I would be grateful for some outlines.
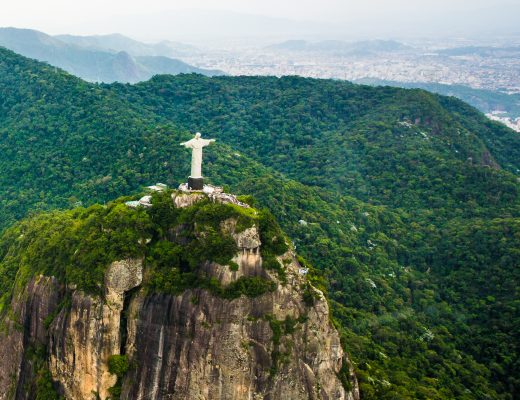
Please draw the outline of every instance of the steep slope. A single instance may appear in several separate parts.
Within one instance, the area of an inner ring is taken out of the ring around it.
[[[124,50],[112,51],[98,47],[86,47],[66,42],[38,31],[12,28],[0,28],[0,45],[15,51],[25,56],[47,62],[54,66],[61,68],[88,81],[99,82],[137,82],[146,80],[157,74],[198,73],[208,75],[222,75],[221,71],[200,69],[178,60],[162,56],[158,57],[151,56],[135,57]]]
[[[519,386],[518,353],[515,337],[519,324],[516,314],[517,261],[518,182],[519,138],[514,132],[490,122],[472,108],[459,101],[418,91],[360,86],[339,82],[293,78],[206,78],[199,76],[159,77],[138,85],[91,85],[55,69],[1,50],[0,93],[0,196],[2,228],[31,211],[106,200],[139,190],[142,185],[161,180],[175,187],[188,175],[189,155],[177,145],[189,136],[187,131],[201,130],[218,139],[218,147],[205,152],[205,172],[210,180],[232,187],[235,192],[254,194],[260,205],[270,208],[302,254],[324,273],[343,342],[355,361],[364,398],[514,398]],[[9,271],[1,271],[1,278],[9,281]],[[485,287],[485,301],[481,289],[483,282],[494,282]],[[452,253],[459,254],[461,262],[453,262]]]
[[[42,216],[21,223],[6,233],[0,245],[5,251],[0,262],[3,269],[16,269],[16,278],[7,288],[12,301],[4,303],[3,331],[0,335],[0,399],[57,398],[57,393],[68,399],[236,399],[253,398],[276,399],[359,399],[359,393],[351,364],[341,348],[339,336],[330,319],[328,305],[321,291],[313,287],[301,271],[303,267],[285,242],[284,236],[271,217],[248,206],[210,202],[205,195],[175,192],[154,195],[152,209],[130,209],[122,202]],[[48,253],[51,245],[55,254],[52,260]],[[21,234],[23,243],[16,243]]]

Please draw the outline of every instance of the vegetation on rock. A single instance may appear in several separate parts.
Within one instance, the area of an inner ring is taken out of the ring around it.
[[[20,286],[26,284],[31,277],[40,274],[57,277],[63,283],[91,293],[99,293],[102,288],[106,269],[111,262],[126,258],[143,258],[147,267],[144,285],[151,291],[178,294],[189,288],[204,288],[221,297],[232,299],[243,295],[254,297],[275,289],[275,282],[258,277],[243,277],[226,286],[202,274],[200,268],[204,263],[213,262],[228,265],[238,251],[234,239],[220,228],[221,223],[230,218],[249,226],[258,224],[263,236],[285,239],[281,229],[267,211],[257,212],[252,209],[243,209],[228,204],[212,203],[208,200],[203,200],[188,208],[174,208],[170,191],[153,195],[153,208],[129,208],[124,202],[127,198],[120,199],[103,206],[97,205],[65,211],[39,214],[25,220],[6,230],[0,242],[0,294],[0,312],[8,303],[15,283]],[[52,322],[54,315],[50,315],[48,323]]]
[[[43,345],[39,344],[37,345],[31,345],[26,352],[26,356],[32,366],[32,372],[35,377],[34,388],[26,388],[27,391],[34,394],[36,400],[60,400],[62,399],[57,392],[50,372],[45,362],[47,350]]]
[[[122,384],[122,379],[130,368],[128,357],[127,355],[111,355],[108,360],[108,364],[109,372],[117,376],[117,381],[115,385],[109,389],[111,400],[119,399],[121,394]]]

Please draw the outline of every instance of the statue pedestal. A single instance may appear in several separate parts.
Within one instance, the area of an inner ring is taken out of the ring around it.
[[[204,185],[203,184],[203,178],[195,178],[189,177],[188,180],[188,189],[191,190],[203,190]]]

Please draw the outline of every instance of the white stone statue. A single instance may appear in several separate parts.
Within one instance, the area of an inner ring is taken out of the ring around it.
[[[202,179],[201,166],[202,168],[202,148],[207,146],[213,142],[215,142],[215,139],[201,139],[201,133],[197,132],[194,138],[188,141],[180,144],[181,145],[192,149],[192,153],[191,172],[190,178],[197,179]]]

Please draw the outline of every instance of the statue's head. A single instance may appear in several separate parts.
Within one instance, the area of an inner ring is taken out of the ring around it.
[[[198,131],[195,135],[195,138],[198,139],[201,137],[201,133],[199,132]]]

